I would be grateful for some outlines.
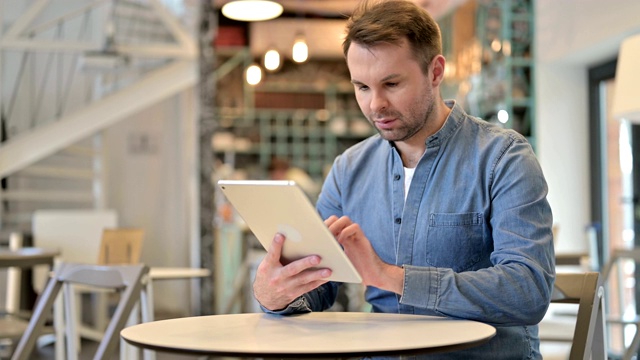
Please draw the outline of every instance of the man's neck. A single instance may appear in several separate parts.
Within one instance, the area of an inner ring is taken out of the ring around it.
[[[409,168],[415,168],[424,153],[424,149],[420,150],[418,149],[414,151],[404,151],[404,150],[400,153],[403,164],[404,167]],[[426,145],[425,147],[422,148],[426,148]]]

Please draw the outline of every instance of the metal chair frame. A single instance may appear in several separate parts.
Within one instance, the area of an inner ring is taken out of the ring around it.
[[[142,264],[132,265],[119,265],[105,266],[71,263],[61,263],[51,275],[46,287],[37,301],[33,314],[26,331],[21,338],[12,357],[12,360],[28,360],[47,319],[51,313],[54,302],[62,288],[64,293],[65,322],[67,359],[77,359],[77,342],[76,313],[74,305],[74,284],[113,289],[120,293],[120,298],[118,304],[95,354],[94,359],[108,359],[116,349],[119,339],[119,333],[124,327],[132,310],[140,298],[144,280],[149,270],[147,266]]]

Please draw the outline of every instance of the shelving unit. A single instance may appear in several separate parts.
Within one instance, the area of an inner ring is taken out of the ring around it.
[[[495,119],[499,110],[505,110],[509,116],[508,121],[503,126],[512,128],[526,136],[535,148],[535,122],[534,45],[534,0],[479,0],[477,8],[476,31],[481,50],[482,69],[480,75],[481,82],[480,86],[485,97],[481,100],[481,116],[488,120]]]
[[[220,100],[224,104],[233,103],[237,106],[218,107],[216,116],[219,120],[220,127],[213,142],[214,153],[217,158],[235,168],[246,171],[249,178],[266,178],[268,167],[273,157],[288,159],[292,165],[305,170],[314,180],[321,182],[336,156],[350,146],[373,134],[375,131],[361,114],[354,97],[352,85],[343,79],[321,83],[302,82],[297,79],[292,79],[286,73],[273,75],[255,88],[245,85],[243,89],[244,97],[241,105],[239,101]],[[345,66],[336,61],[332,66],[336,67]],[[232,88],[229,94],[237,94]]]

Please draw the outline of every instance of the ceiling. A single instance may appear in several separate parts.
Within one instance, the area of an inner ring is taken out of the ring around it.
[[[332,18],[341,18],[351,13],[360,0],[275,0],[283,5],[285,14],[296,15],[302,15]],[[446,14],[468,0],[412,0],[426,9],[436,19]],[[214,5],[218,8],[232,0],[214,0]]]
[[[248,23],[251,53],[258,58],[271,48],[275,48],[287,57],[291,58],[291,47],[298,33],[304,33],[309,46],[309,56],[314,58],[339,59],[343,57],[341,45],[344,34],[344,23],[346,18],[361,0],[275,0],[283,5],[285,14],[273,20],[252,22]],[[469,0],[412,0],[427,9],[436,20]],[[230,0],[213,0],[215,7],[220,8]]]

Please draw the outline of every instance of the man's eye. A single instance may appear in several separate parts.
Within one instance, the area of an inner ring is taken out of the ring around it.
[[[385,84],[389,87],[395,87],[399,84],[395,82],[393,82]]]
[[[358,90],[363,91],[364,91],[368,90],[368,86],[364,86],[364,85],[362,86],[358,86]]]

